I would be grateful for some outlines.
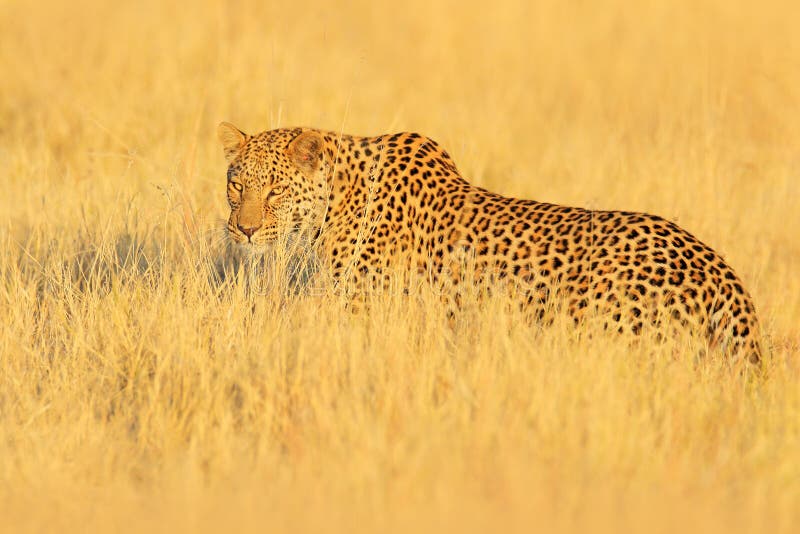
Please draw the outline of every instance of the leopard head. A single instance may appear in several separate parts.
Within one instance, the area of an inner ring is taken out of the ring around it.
[[[318,131],[307,129],[276,129],[253,135],[246,134],[231,124],[224,122],[218,126],[218,135],[229,165],[227,175],[227,197],[231,210],[227,226],[230,235],[235,242],[247,245],[265,245],[294,232],[319,230],[324,220],[328,195],[326,178],[329,167],[325,161],[323,136]]]

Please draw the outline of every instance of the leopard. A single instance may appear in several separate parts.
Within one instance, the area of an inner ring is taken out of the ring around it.
[[[289,234],[307,236],[325,270],[336,280],[351,287],[369,286],[383,272],[417,273],[430,282],[453,289],[476,283],[505,284],[513,289],[514,298],[535,318],[543,321],[556,302],[577,325],[591,317],[602,320],[603,329],[636,335],[663,321],[696,334],[732,360],[758,364],[763,359],[759,324],[753,300],[738,275],[718,253],[676,223],[656,215],[630,211],[606,211],[507,197],[474,185],[461,175],[450,155],[433,139],[412,131],[366,137],[306,127],[277,128],[250,135],[224,121],[217,130],[228,165],[226,185],[230,212],[226,227],[231,240],[242,247],[263,248]]]

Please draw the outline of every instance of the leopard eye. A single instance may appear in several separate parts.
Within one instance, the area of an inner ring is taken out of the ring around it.
[[[241,183],[235,182],[230,182],[231,185],[236,191],[241,193],[243,191],[243,187]]]
[[[286,187],[284,186],[276,186],[278,187],[273,187],[270,192],[271,197],[272,196],[276,196],[281,195],[284,191],[285,193]]]

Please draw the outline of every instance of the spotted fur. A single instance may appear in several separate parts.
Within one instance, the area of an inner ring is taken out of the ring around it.
[[[435,141],[415,133],[358,137],[304,128],[278,129],[248,136],[228,123],[221,123],[219,133],[228,162],[228,200],[232,209],[227,227],[235,242],[256,245],[268,244],[288,232],[302,232],[312,239],[330,273],[341,282],[356,284],[389,270],[422,273],[434,284],[463,287],[465,278],[509,284],[535,318],[544,319],[557,301],[576,322],[599,316],[606,328],[636,333],[667,318],[671,324],[705,334],[710,344],[735,357],[745,356],[751,362],[759,362],[758,323],[752,300],[737,276],[718,253],[675,224],[655,215],[620,211],[597,211],[505,197],[467,183],[450,157]]]

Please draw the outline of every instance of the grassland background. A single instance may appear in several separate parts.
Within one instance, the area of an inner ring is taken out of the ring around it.
[[[533,531],[792,531],[800,521],[800,209],[800,4],[791,1],[519,2],[264,2],[199,0],[192,2],[0,1],[0,531],[171,530],[327,531],[439,529]],[[309,125],[363,135],[414,129],[440,140],[472,182],[506,194],[586,207],[651,211],[675,220],[725,255],[752,291],[771,350],[764,378],[743,377],[715,359],[695,363],[686,347],[647,341],[630,345],[557,326],[540,332],[494,301],[466,311],[456,332],[448,329],[435,299],[376,298],[367,314],[349,315],[335,298],[285,298],[248,291],[247,273],[219,281],[208,274],[227,257],[218,229],[227,212],[224,196],[224,161],[213,130],[222,119],[251,132],[281,125]]]

